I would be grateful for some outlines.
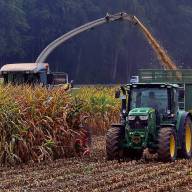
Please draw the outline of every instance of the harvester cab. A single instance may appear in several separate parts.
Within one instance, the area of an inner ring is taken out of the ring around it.
[[[54,73],[50,71],[48,63],[21,63],[19,64],[7,64],[2,67],[0,71],[1,76],[2,76],[4,84],[23,85],[21,84],[37,85],[48,86],[65,85],[69,86],[68,78],[68,74],[66,73]]]
[[[189,79],[182,79],[178,80],[174,74],[170,76],[167,75],[168,71],[161,71],[161,74],[154,74],[157,72],[153,71],[150,74],[148,69],[148,73],[144,73],[140,74],[140,79],[141,83],[135,83],[122,86],[121,89],[116,92],[115,97],[121,99],[122,106],[121,111],[121,123],[114,125],[108,130],[106,142],[107,159],[110,160],[118,159],[126,157],[137,159],[141,158],[144,149],[148,148],[151,153],[157,153],[160,160],[165,161],[174,161],[178,156],[186,158],[191,158],[192,154],[192,119],[189,111],[192,101],[192,96],[191,91],[192,85]],[[166,73],[167,78],[163,77]],[[181,73],[184,75],[184,71]]]

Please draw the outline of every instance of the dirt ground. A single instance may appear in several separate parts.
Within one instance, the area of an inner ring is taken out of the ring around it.
[[[146,162],[142,161],[116,162],[107,162],[105,159],[105,141],[104,137],[95,137],[93,144],[93,154],[88,158],[75,158],[64,160],[58,160],[54,162],[41,164],[25,165],[13,168],[0,168],[0,191],[24,191],[22,192],[35,191],[37,192],[42,191],[70,191],[93,191],[97,192],[104,191],[120,191],[124,192],[129,191],[184,191],[192,191],[192,160],[179,160],[173,163],[162,163],[155,161]]]

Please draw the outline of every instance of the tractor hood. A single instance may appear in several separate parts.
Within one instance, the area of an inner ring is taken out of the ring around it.
[[[134,116],[138,116],[139,115],[140,116],[147,115],[154,111],[154,109],[150,108],[134,108],[136,109],[132,109],[129,113],[129,115]]]

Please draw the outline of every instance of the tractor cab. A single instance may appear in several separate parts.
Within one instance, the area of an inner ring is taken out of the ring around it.
[[[179,109],[178,100],[178,87],[177,85],[165,84],[129,84],[131,85],[127,85],[128,103],[129,104],[125,107],[127,108],[128,118],[130,121],[135,118],[137,114],[141,115],[140,118],[141,119],[145,120],[150,118],[150,114],[154,113],[155,119],[156,117],[157,125],[159,125],[162,121],[164,125],[165,124],[164,120],[169,118],[171,117],[175,117],[176,114]],[[123,108],[126,106],[122,106]]]
[[[141,83],[138,83],[134,84],[130,84],[121,87],[121,91],[118,91],[118,93],[116,93],[116,98],[120,97],[122,100],[122,114],[123,120],[126,120],[126,118],[131,121],[135,119],[137,115],[141,115],[140,119],[147,119],[149,118],[144,115],[149,115],[150,113],[154,113],[163,120],[167,118],[168,119],[173,116],[174,117],[179,109],[179,101],[178,103],[179,92],[178,85],[170,84],[162,84],[158,83],[150,84]]]

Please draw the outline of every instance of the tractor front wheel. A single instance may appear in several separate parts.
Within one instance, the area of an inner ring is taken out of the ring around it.
[[[176,159],[177,153],[177,141],[176,134],[175,130],[169,127],[165,128],[160,129],[158,137],[158,156],[160,160],[165,162],[168,161],[174,161]]]
[[[109,129],[107,133],[106,140],[106,150],[107,160],[120,160],[122,158],[123,154],[123,150],[120,145],[123,138],[123,128],[121,127],[114,127],[110,129]]]

